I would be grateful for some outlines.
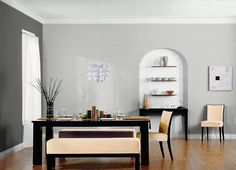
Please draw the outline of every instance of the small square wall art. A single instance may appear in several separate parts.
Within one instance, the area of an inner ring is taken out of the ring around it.
[[[232,78],[232,73],[233,69],[232,66],[209,66],[209,90],[213,91],[222,90],[232,90],[233,83]]]

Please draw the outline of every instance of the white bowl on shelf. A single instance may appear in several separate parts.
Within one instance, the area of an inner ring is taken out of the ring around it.
[[[155,89],[151,91],[152,96],[153,95],[156,95],[160,93],[159,90],[160,89]]]
[[[177,79],[174,77],[170,77],[169,76],[168,81],[175,81]]]
[[[153,81],[155,80],[155,77],[152,77],[148,78],[148,80]]]
[[[163,81],[168,81],[168,78],[167,77],[163,77],[162,80]]]

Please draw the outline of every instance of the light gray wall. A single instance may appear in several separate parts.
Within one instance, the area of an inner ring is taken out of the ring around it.
[[[21,30],[25,29],[36,34],[40,38],[40,43],[42,46],[42,24],[32,19],[2,2],[0,2],[0,55],[1,59],[0,64],[0,125],[0,152],[4,150],[12,147],[18,144],[22,143],[23,134],[22,119],[22,80],[21,82],[22,76],[22,55],[22,45]],[[41,51],[42,54],[42,48]]]
[[[43,25],[44,37],[44,60],[43,64],[44,70],[43,75],[47,81],[51,76],[63,79],[63,83],[66,87],[56,101],[55,109],[59,112],[66,111],[72,113],[80,111],[81,106],[84,112],[95,104],[102,109],[112,112],[122,111],[131,114],[137,114],[138,104],[138,82],[139,63],[142,57],[148,52],[154,49],[163,48],[168,48],[176,50],[182,54],[186,59],[188,66],[188,95],[189,125],[191,133],[200,133],[200,122],[203,117],[203,109],[205,104],[212,103],[226,103],[225,127],[226,133],[235,133],[236,129],[236,113],[235,115],[236,105],[235,83],[232,91],[208,91],[208,65],[232,65],[235,69],[236,51],[236,25],[230,24],[223,25],[213,24],[185,24],[178,25],[158,24],[132,25],[122,24],[118,25],[100,25],[100,37],[99,41],[100,53],[99,57],[96,57],[96,25]],[[108,80],[101,84],[95,84],[90,82],[86,79],[87,67],[88,63],[95,63],[98,58],[101,63],[108,64],[110,69],[110,75]],[[234,73],[233,77],[234,81],[236,77]]]

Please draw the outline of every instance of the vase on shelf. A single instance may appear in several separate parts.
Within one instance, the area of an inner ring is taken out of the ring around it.
[[[46,118],[50,119],[53,118],[54,108],[54,102],[50,102],[52,101],[45,103],[47,104],[46,107]]]
[[[149,108],[149,100],[148,95],[145,95],[145,100],[144,107],[147,111]]]
[[[162,59],[163,57],[163,62],[164,64],[162,65],[167,66],[168,64],[168,56],[163,56]]]
[[[160,57],[159,65],[161,66],[165,66],[164,65],[163,57]]]

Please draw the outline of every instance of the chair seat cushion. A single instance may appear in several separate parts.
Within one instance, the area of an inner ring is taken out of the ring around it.
[[[202,121],[201,123],[201,127],[222,127],[223,126],[223,122],[221,121]]]
[[[155,132],[149,132],[149,141],[167,141],[168,137],[168,135],[164,134],[165,133]],[[139,131],[136,135],[137,137],[137,138],[141,139],[141,135]]]
[[[140,153],[140,140],[136,138],[55,138],[48,141],[47,142],[47,154],[105,154],[103,153],[111,154],[136,153]]]
[[[164,133],[157,132],[153,132],[149,135],[151,135],[151,140],[158,141],[167,141],[168,137],[168,135]]]

